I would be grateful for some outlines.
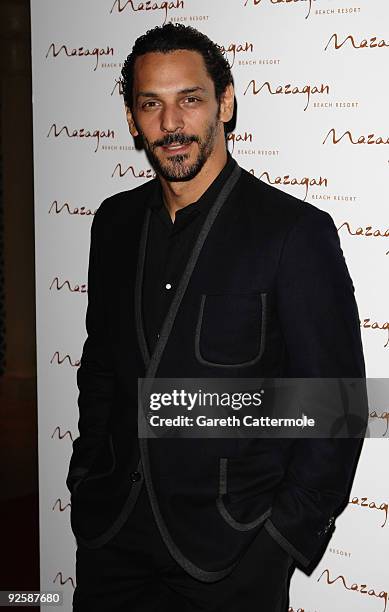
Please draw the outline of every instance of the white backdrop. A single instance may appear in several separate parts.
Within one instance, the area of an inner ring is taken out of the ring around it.
[[[90,226],[94,211],[106,196],[131,188],[153,176],[145,155],[135,150],[128,130],[118,84],[122,63],[139,34],[168,20],[198,27],[222,46],[233,68],[238,104],[238,122],[228,146],[239,163],[257,176],[329,212],[335,220],[356,291],[369,377],[385,377],[389,364],[389,300],[387,284],[389,257],[389,231],[387,222],[389,155],[388,102],[389,6],[386,0],[193,0],[177,0],[173,2],[126,0],[31,0],[32,22],[38,366],[41,577],[41,590],[63,589],[66,611],[70,610],[75,580],[75,543],[69,522],[70,499],[65,483],[72,441],[77,435],[78,408],[75,375],[85,335],[86,286]],[[337,521],[337,529],[321,562],[310,578],[296,570],[291,589],[291,610],[310,612],[386,612],[389,577],[387,554],[389,539],[387,462],[389,458],[386,405],[377,408],[376,418],[382,419],[382,440],[366,441],[348,507]]]

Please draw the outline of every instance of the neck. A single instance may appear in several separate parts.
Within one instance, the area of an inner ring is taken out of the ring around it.
[[[227,152],[225,148],[220,154],[207,160],[198,174],[192,179],[188,181],[176,182],[171,182],[166,180],[160,176],[159,178],[162,186],[164,202],[172,220],[174,223],[175,217],[175,213],[180,209],[198,200],[208,188],[216,178],[224,167],[227,161]]]

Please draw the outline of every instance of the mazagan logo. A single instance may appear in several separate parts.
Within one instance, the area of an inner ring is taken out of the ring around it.
[[[345,221],[338,227],[338,232],[344,228],[349,235],[353,236],[369,238],[389,238],[389,228],[375,228],[372,226],[358,227],[354,229],[349,221]],[[388,250],[385,255],[389,255],[389,251]]]
[[[135,169],[133,165],[130,165],[125,168],[123,168],[121,163],[119,162],[115,167],[111,175],[111,179],[117,176],[120,178],[126,176],[128,172],[133,178],[140,179],[152,179],[156,177],[155,173],[152,168],[143,169],[139,170]]]
[[[69,438],[72,443],[74,440],[74,436],[73,436],[71,431],[70,430],[66,430],[65,432],[62,431],[60,426],[56,426],[51,436],[51,439],[57,439],[61,440],[65,438]]]
[[[386,331],[387,336],[387,340],[385,344],[384,343],[384,348],[387,348],[389,345],[389,321],[382,322],[374,321],[372,322],[370,318],[365,318],[362,324],[362,320],[359,325],[364,329],[380,330]]]
[[[97,152],[99,148],[101,139],[115,139],[115,134],[114,130],[110,129],[104,130],[97,129],[93,130],[89,130],[84,128],[75,129],[71,129],[66,125],[62,126],[59,130],[55,122],[53,123],[50,128],[47,134],[47,138],[53,135],[56,139],[62,135],[64,135],[69,138],[82,139],[96,139],[96,146],[93,152]]]
[[[71,284],[69,280],[65,280],[62,282],[60,282],[58,276],[55,276],[48,290],[57,289],[55,290],[60,291],[65,287],[69,292],[74,293],[87,293],[87,284]]]
[[[234,152],[236,143],[252,143],[253,141],[253,134],[251,133],[246,132],[242,133],[230,132],[227,136],[227,140],[228,144],[232,143],[230,147],[229,148],[231,153],[233,153]]]
[[[67,201],[62,204],[58,204],[58,200],[54,200],[51,204],[48,213],[51,214],[61,214],[64,210],[68,215],[87,216],[95,216],[96,209],[93,210],[84,206],[77,207],[79,206],[72,207]]]
[[[307,12],[304,19],[308,19],[310,15],[312,10],[313,4],[317,0],[265,0],[272,5],[284,5],[297,4],[301,5],[303,2],[307,7]],[[257,6],[261,4],[263,0],[244,0],[244,7],[251,6]]]
[[[389,41],[383,39],[379,39],[376,35],[370,38],[365,38],[361,40],[356,40],[356,38],[351,34],[345,37],[340,38],[338,34],[334,33],[330,38],[325,47],[325,51],[331,46],[336,50],[338,50],[345,46],[350,47],[354,49],[366,49],[385,48],[389,47]]]
[[[351,583],[345,576],[340,574],[336,578],[332,578],[329,569],[325,569],[317,580],[317,583],[323,579],[327,585],[333,586],[338,584],[346,590],[366,597],[376,598],[383,601],[383,607],[377,608],[377,612],[386,612],[388,599],[388,592],[383,590],[379,591],[370,587],[366,584]]]
[[[370,510],[377,510],[383,512],[385,517],[383,522],[380,526],[382,529],[386,525],[388,517],[388,502],[383,502],[379,504],[374,501],[370,500],[366,497],[353,497],[349,502],[349,504]]]
[[[71,58],[80,57],[90,57],[95,58],[95,62],[93,70],[96,71],[99,64],[100,57],[105,56],[114,56],[114,48],[108,46],[104,48],[98,47],[91,49],[86,48],[82,46],[75,48],[68,47],[66,44],[62,44],[61,46],[51,43],[46,54],[46,60],[50,55],[54,58],[56,58],[60,55]]]
[[[64,505],[62,505],[62,500],[61,498],[57,498],[52,508],[52,511],[54,511],[58,510],[59,512],[63,512],[72,506],[71,505],[69,502]]]
[[[374,133],[356,136],[349,130],[344,131],[341,135],[337,135],[335,128],[331,128],[326,135],[322,143],[324,145],[328,140],[333,143],[331,144],[338,145],[344,138],[347,143],[354,145],[389,145],[389,136],[378,136]]]
[[[62,356],[60,355],[59,351],[55,351],[50,361],[51,365],[52,364],[62,365],[64,363],[68,363],[70,366],[75,367],[79,367],[80,363],[80,359],[75,359],[77,360],[72,359],[70,355],[66,354]]]
[[[62,586],[67,584],[68,583],[73,587],[71,588],[75,589],[75,584],[74,580],[70,575],[66,578],[64,578],[62,571],[58,571],[53,580],[54,584],[58,582]]]
[[[110,95],[112,96],[115,94],[116,90],[121,97],[123,94],[123,89],[122,82],[120,78],[116,78],[115,81],[115,83]]]
[[[320,176],[319,178],[305,177],[300,178],[292,177],[288,174],[283,176],[272,177],[268,171],[263,171],[259,177],[259,181],[265,179],[267,183],[272,185],[283,186],[293,186],[298,185],[304,187],[305,193],[303,201],[305,201],[308,195],[309,187],[314,186],[322,187],[326,188],[328,185],[328,178]]]
[[[184,9],[184,0],[157,2],[149,0],[142,2],[135,2],[132,0],[115,0],[110,10],[110,14],[115,13],[113,12],[121,13],[126,10],[130,10],[135,13],[141,13],[152,11],[162,11],[164,15],[164,19],[163,24],[165,24],[167,20],[169,11],[180,9]]]
[[[251,53],[254,51],[254,47],[253,43],[249,42],[242,43],[230,43],[226,45],[217,45],[223,54],[227,59],[229,61],[230,67],[233,67],[237,54],[246,53]]]
[[[248,84],[243,95],[250,93],[255,96],[259,94],[263,91],[271,95],[282,95],[289,96],[302,95],[306,96],[306,104],[303,111],[306,111],[310,103],[312,95],[320,94],[321,95],[329,95],[330,91],[330,87],[328,84],[314,85],[307,84],[302,86],[293,85],[290,83],[283,85],[272,85],[267,81],[266,81],[259,85],[253,78]]]

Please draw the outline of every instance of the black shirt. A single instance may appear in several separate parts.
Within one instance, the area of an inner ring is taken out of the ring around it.
[[[161,185],[154,198],[150,199],[151,216],[147,241],[143,289],[143,315],[146,337],[150,353],[154,350],[162,324],[203,223],[216,198],[230,175],[235,165],[233,158],[228,154],[227,162],[223,169],[201,197],[195,202],[184,207],[176,212],[174,224],[163,201]]]

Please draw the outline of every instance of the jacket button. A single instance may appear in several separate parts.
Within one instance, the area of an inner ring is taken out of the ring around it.
[[[141,476],[141,474],[139,472],[135,471],[130,474],[130,478],[131,482],[136,482],[140,480]]]

